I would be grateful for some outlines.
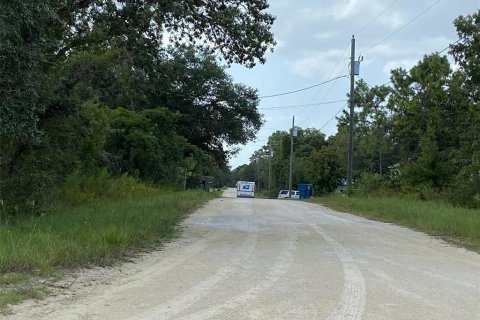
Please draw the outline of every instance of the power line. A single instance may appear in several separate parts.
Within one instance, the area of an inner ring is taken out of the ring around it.
[[[348,75],[342,75],[329,80],[325,81],[321,83],[317,84],[304,88],[292,91],[276,94],[264,96],[260,96],[259,99],[269,98],[274,97],[286,95],[295,93],[311,89],[328,83],[339,79],[342,78],[348,77]]]
[[[300,107],[316,106],[330,104],[348,101],[345,99],[341,99],[343,100],[338,100],[323,102],[315,103],[303,104],[295,105],[283,106],[271,107],[267,107],[257,108],[260,110],[270,110],[285,109],[302,108]]]
[[[379,45],[381,43],[385,41],[393,36],[405,28],[412,23],[425,14],[438,4],[442,0],[438,0],[432,4],[419,14],[405,24],[400,27],[382,39],[366,49],[360,52],[364,53]]]
[[[368,22],[359,30],[358,30],[356,34],[358,34],[365,30],[367,28],[376,20],[381,16],[395,4],[400,0],[394,0],[378,14]],[[348,43],[343,53],[341,58],[337,62],[333,68],[329,75],[330,76],[333,74],[337,67],[340,62],[345,58],[347,53],[348,53],[348,48],[350,47],[350,43]],[[320,101],[323,101],[328,95],[335,85],[337,83],[334,83],[325,94],[322,100]],[[313,100],[320,91],[318,91],[314,96],[312,99]],[[310,114],[307,118],[308,119],[312,115],[313,111]]]
[[[459,39],[454,42],[450,44],[446,47],[440,51],[436,53],[438,53],[438,54],[442,53],[448,49],[453,45],[454,45],[462,40],[460,39]]]
[[[348,104],[348,101],[347,103],[343,105],[341,109],[337,111],[338,112],[323,125],[319,128],[319,131],[323,129],[326,126],[334,119],[335,119],[338,114],[345,109],[345,108]]]
[[[396,0],[394,1],[372,19],[366,24],[358,31],[355,34],[357,35],[363,31],[369,26],[382,15],[396,3],[400,0]]]
[[[348,43],[340,58],[330,72],[328,76],[329,77],[331,77],[335,72],[341,61],[343,61],[348,53],[348,49],[350,45],[350,43]],[[333,82],[330,86],[326,93],[325,93],[320,101],[323,102],[328,96],[337,83],[338,82]],[[321,91],[323,88],[322,86],[315,94],[311,99],[310,102],[311,103]],[[312,116],[315,111],[315,109],[313,109],[308,115],[305,119],[309,119]],[[299,114],[299,117],[305,110],[304,108]],[[340,72],[340,75],[343,70],[342,68]]]
[[[255,140],[253,144],[246,145],[241,148],[244,149],[253,148],[258,149],[265,146],[265,144],[257,144],[260,142],[264,141],[268,141],[268,139],[264,140],[263,139],[259,140]],[[326,126],[342,111],[343,111],[348,104],[348,100],[342,107],[341,109],[337,111],[333,117],[331,118],[323,125],[318,129],[319,131],[323,129]]]
[[[341,61],[344,61],[342,60],[346,59],[346,55],[348,51],[348,49],[350,45],[348,42],[347,45],[344,50],[340,58],[334,66],[329,73],[327,77],[330,78],[335,72],[337,68]],[[313,103],[312,102],[321,91],[323,88],[323,87],[319,89],[311,99],[309,103]],[[331,84],[333,86],[337,83],[335,82]],[[323,101],[326,97],[325,95],[324,98],[320,101]]]
[[[443,49],[435,53],[440,54],[442,53],[448,49],[453,45],[454,45],[462,40],[463,39],[459,39],[451,43]],[[388,85],[392,83],[392,80],[389,81],[384,83],[378,86],[384,86]],[[365,82],[371,89],[372,87],[372,86],[366,82]]]

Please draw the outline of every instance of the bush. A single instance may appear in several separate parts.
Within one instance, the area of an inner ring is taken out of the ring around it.
[[[51,196],[61,187],[67,176],[76,170],[87,172],[94,170],[98,164],[105,140],[107,121],[102,109],[94,105],[85,105],[78,110],[67,113],[60,113],[42,120],[43,137],[36,145],[16,145],[6,142],[0,143],[3,159],[0,165],[1,191],[1,198],[4,202],[4,208],[7,213],[13,215],[35,211],[44,210],[50,201]]]
[[[136,179],[125,174],[116,178],[112,178],[106,169],[102,169],[95,174],[89,175],[85,175],[77,171],[67,177],[65,183],[56,194],[55,198],[58,202],[69,205],[77,205],[97,199],[127,198],[133,195],[140,194],[147,194],[160,190],[141,182]]]
[[[470,165],[466,166],[461,169],[459,173],[455,178],[448,190],[449,199],[452,203],[463,206],[473,208],[480,208],[480,163],[473,163]]]
[[[390,177],[383,175],[368,173],[363,173],[360,178],[356,182],[355,188],[354,190],[355,194],[363,196],[375,195],[378,196],[389,196],[395,194],[396,192],[394,181],[390,179]]]

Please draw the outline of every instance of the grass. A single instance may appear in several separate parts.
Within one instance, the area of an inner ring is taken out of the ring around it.
[[[31,274],[26,273],[9,273],[0,275],[0,288],[2,289],[0,292],[0,312],[5,314],[8,310],[8,306],[19,302],[26,299],[40,299],[47,295],[49,291],[46,287],[40,284],[35,284],[32,280]]]
[[[317,201],[329,207],[337,210],[349,212],[376,220],[393,223],[416,229],[427,233],[434,236],[438,236],[450,242],[466,247],[475,251],[480,252],[480,210],[455,207],[449,204],[436,201],[426,201],[387,197],[383,198],[367,197],[346,197],[332,196],[318,199]]]
[[[27,298],[36,298],[42,295],[38,288],[33,288],[28,285],[32,276],[50,276],[60,269],[82,267],[96,265],[110,265],[137,252],[155,248],[164,241],[171,239],[176,233],[178,223],[190,212],[208,200],[213,198],[217,194],[200,191],[175,192],[147,186],[127,177],[115,180],[105,177],[87,182],[82,186],[71,182],[69,187],[59,192],[57,204],[52,206],[45,214],[11,221],[4,221],[0,226],[0,309]]]

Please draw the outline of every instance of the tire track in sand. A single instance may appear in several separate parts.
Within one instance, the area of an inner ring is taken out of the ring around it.
[[[213,289],[221,281],[235,273],[252,254],[255,249],[258,235],[255,233],[249,233],[242,245],[237,248],[240,253],[233,258],[231,264],[230,264],[219,269],[216,273],[190,288],[179,297],[177,296],[173,297],[168,301],[157,306],[141,314],[138,314],[128,319],[131,320],[135,320],[160,319],[164,320],[169,319],[185,310],[195,303],[200,300]]]
[[[311,226],[319,235],[323,237],[332,248],[340,260],[344,274],[344,284],[341,296],[340,297],[337,306],[332,313],[328,316],[327,320],[361,320],[365,308],[366,298],[365,280],[359,268],[353,258],[341,244],[326,234],[324,230],[320,226],[312,224]]]
[[[227,311],[238,307],[254,299],[261,293],[265,291],[274,285],[274,283],[287,273],[293,261],[293,253],[296,248],[296,243],[298,236],[297,232],[290,230],[286,234],[287,240],[278,254],[277,259],[273,266],[269,271],[264,280],[257,285],[246,291],[238,295],[237,295],[221,304],[214,305],[208,308],[184,316],[177,319],[178,320],[201,320],[208,319],[212,317],[220,315]],[[152,318],[158,320],[163,319],[159,317]]]

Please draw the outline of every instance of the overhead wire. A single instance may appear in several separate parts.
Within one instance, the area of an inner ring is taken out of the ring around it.
[[[449,49],[451,46],[456,44],[462,40],[463,39],[457,39],[457,40],[451,43],[447,46],[441,50],[440,51],[436,51],[437,54],[440,54]],[[378,86],[384,86],[388,85],[392,83],[392,80],[389,81],[384,83]],[[373,87],[371,85],[365,82],[369,87]]]
[[[347,53],[348,55],[348,50],[350,46],[350,42],[348,42],[340,58],[336,63],[329,73],[327,77],[330,78],[335,72],[338,66],[342,60],[346,59]],[[322,91],[323,87],[321,87],[315,94],[311,99],[309,103],[312,103],[313,101],[320,92]],[[333,85],[331,86],[335,86],[336,82],[335,82],[331,84]],[[326,98],[325,96],[324,99]]]
[[[343,111],[348,104],[348,102],[344,104],[341,109],[337,111],[333,117],[331,118],[318,129],[319,131],[323,129],[326,126],[334,119],[336,118],[339,113]]]
[[[269,107],[260,107],[257,109],[262,110],[278,110],[287,109],[302,108],[312,106],[317,106],[321,105],[332,104],[346,101],[346,99],[341,99],[343,100],[336,100],[323,102],[315,103],[304,104],[292,105],[283,106]]]
[[[425,14],[432,9],[439,3],[443,0],[438,0],[432,4],[420,13],[406,23],[401,26],[394,31],[389,34],[388,35],[372,45],[366,49],[360,51],[362,54],[372,49],[380,44],[393,36],[405,28]]]
[[[348,54],[348,49],[350,45],[350,43],[348,43],[343,52],[340,58],[330,72],[328,76],[329,78],[333,75],[341,61],[345,59],[346,59],[346,55]],[[336,86],[337,82],[333,82],[327,91],[323,96],[323,97],[320,101],[320,103],[324,102],[327,97],[334,87]],[[322,91],[323,87],[321,89],[316,92],[314,96],[311,98],[309,103],[313,103],[312,102],[321,91]],[[305,119],[310,119],[310,118],[315,110],[314,108],[310,113]],[[300,117],[300,116],[305,110],[305,108],[300,111],[300,112],[298,116]]]
[[[396,4],[399,0],[394,0],[386,7],[379,13],[363,26],[357,33],[360,33],[366,29],[376,20],[392,7],[392,6]],[[333,83],[323,97],[319,103],[315,104],[311,103],[315,98],[321,91],[323,87],[314,95],[308,104],[303,105],[299,105],[299,107],[303,107],[303,110],[301,110],[300,115],[304,111],[306,106],[313,105],[329,104],[323,102],[336,84],[334,81]],[[333,74],[341,61],[345,59],[346,53],[348,52],[349,44],[348,44],[345,49],[341,57],[337,62],[329,74],[329,78]],[[296,91],[285,93],[288,94],[297,92],[309,89],[314,87],[314,86]],[[263,96],[258,98],[267,98],[273,96],[279,96],[284,94],[279,94],[280,95]],[[313,110],[307,118],[307,119],[311,117],[311,114],[316,110]],[[271,109],[270,108],[258,108],[265,110]],[[280,108],[271,108],[272,109],[282,109]],[[289,108],[289,106],[286,106],[285,109]]]
[[[376,20],[381,16],[389,9],[400,0],[396,0],[392,2],[386,7],[378,14],[368,22],[354,34],[358,35],[359,34],[366,29]]]
[[[453,45],[454,45],[462,40],[460,39],[459,39],[454,42],[450,44],[446,47],[440,51],[436,52],[439,54],[442,53],[448,49]]]
[[[291,91],[275,94],[257,97],[260,99],[269,98],[287,95],[303,91],[311,89],[334,81],[339,79],[348,77],[348,75],[342,75],[317,84],[307,87]]]
[[[386,37],[361,52],[363,53],[375,47],[381,43],[394,35],[412,23],[425,14],[438,4],[441,0],[437,0],[437,1],[433,3],[423,11],[409,21],[393,32]],[[437,54],[441,54],[447,50],[453,45],[454,45],[462,40],[461,39],[457,39],[457,40],[451,43],[441,50],[440,51],[436,51]],[[388,85],[392,83],[392,81],[391,80],[387,82],[380,85],[380,86],[384,86]],[[398,0],[390,4],[387,8],[391,7],[395,2],[398,2]],[[385,9],[382,13],[386,11]]]
[[[374,48],[395,35],[420,18],[442,1],[438,0],[400,27],[372,45],[365,49],[360,51],[362,54]],[[312,86],[292,91],[259,97],[261,99],[287,95],[311,89],[334,81],[344,77],[348,77],[348,75],[342,75]],[[278,109],[300,107],[305,107],[311,105],[319,105],[340,102],[340,101],[325,102],[323,101],[335,85],[335,81],[327,92],[321,102],[315,104],[311,103],[303,105],[265,108],[258,108],[263,110],[270,109]],[[362,32],[387,11],[400,0],[395,0],[389,4],[389,5],[357,31],[357,34]],[[321,126],[319,130],[323,129],[326,126],[334,119],[336,118],[339,113],[343,111],[348,104],[348,100],[342,108],[335,113],[334,116]],[[438,53],[442,53],[452,45],[460,41],[460,39],[438,52]],[[330,73],[331,76],[343,58],[343,56],[334,67]],[[313,99],[323,89],[321,89],[314,95]],[[391,83],[391,81],[381,85],[387,85]]]
[[[394,0],[379,13],[365,24],[365,25],[356,32],[357,35],[366,29],[376,20],[380,17],[394,5],[400,0]],[[341,60],[338,60],[336,64],[332,70],[329,75],[330,76],[333,74],[337,67],[340,62],[345,59],[348,53],[348,50],[350,46],[350,42],[349,42],[346,47],[340,59]],[[324,101],[328,96],[331,91],[332,91],[336,84],[336,82],[330,86],[330,87],[323,97],[321,101]],[[310,118],[313,112],[313,110],[308,117],[306,119]],[[314,97],[316,97],[321,90],[319,90]],[[313,97],[312,100],[314,99]]]

